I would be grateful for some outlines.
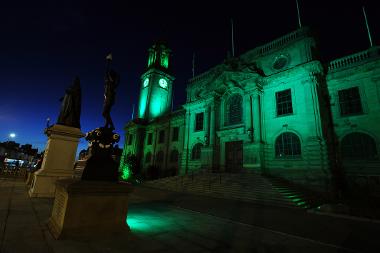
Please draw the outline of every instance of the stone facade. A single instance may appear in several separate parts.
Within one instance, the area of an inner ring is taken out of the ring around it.
[[[331,178],[341,173],[335,173],[338,169],[350,174],[380,175],[379,150],[380,131],[377,125],[380,120],[380,48],[374,47],[362,52],[326,63],[320,61],[315,40],[307,28],[302,28],[234,58],[230,58],[206,72],[189,80],[187,87],[187,100],[182,110],[171,113],[167,111],[155,117],[139,115],[137,119],[127,124],[125,152],[137,155],[145,168],[148,164],[146,156],[149,152],[152,156],[151,163],[163,168],[170,168],[170,152],[175,149],[179,151],[178,174],[184,174],[202,169],[235,173],[244,172],[259,172],[275,175],[320,191],[328,190],[331,186]],[[180,128],[179,140],[173,143],[170,138],[165,138],[165,142],[157,143],[161,131],[165,129],[165,137],[175,126]],[[173,78],[168,75],[168,90],[171,94]],[[142,82],[153,70],[148,69],[143,75]],[[153,144],[147,144],[149,132],[153,137]],[[164,154],[163,162],[157,163],[157,156],[161,160],[159,152]],[[356,152],[361,146],[366,147],[366,152]],[[167,107],[170,97],[161,103]],[[142,89],[141,94],[148,93]]]

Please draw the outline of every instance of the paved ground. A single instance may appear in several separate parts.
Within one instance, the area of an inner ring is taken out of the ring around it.
[[[187,195],[180,195],[173,193],[142,188],[137,188],[132,197],[128,217],[128,222],[131,228],[131,233],[105,238],[95,238],[91,240],[54,240],[47,229],[46,222],[50,216],[53,200],[49,199],[29,199],[24,182],[10,179],[0,180],[0,253],[35,252],[188,252],[342,252],[380,252],[380,243],[377,239],[380,231],[380,224],[347,220],[305,213],[305,211],[293,209],[281,209],[210,198]]]

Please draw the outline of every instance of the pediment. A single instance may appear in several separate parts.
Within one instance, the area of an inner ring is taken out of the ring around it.
[[[241,89],[245,89],[249,85],[251,89],[257,86],[262,87],[262,82],[265,76],[262,70],[257,67],[256,63],[245,63],[239,59],[235,58],[228,60],[223,64],[218,66],[218,68],[214,70],[212,75],[209,76],[207,81],[202,82],[197,85],[193,86],[191,95],[193,99],[199,99],[207,97],[211,92],[215,92],[221,94],[225,93],[225,91],[232,88],[237,87]]]

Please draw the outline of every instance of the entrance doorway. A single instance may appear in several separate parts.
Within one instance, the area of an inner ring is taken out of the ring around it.
[[[234,141],[232,142],[226,142],[225,145],[225,150],[226,154],[225,158],[226,172],[236,173],[241,171],[243,167],[243,141]]]

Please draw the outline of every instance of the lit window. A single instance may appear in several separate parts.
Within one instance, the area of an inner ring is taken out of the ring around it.
[[[171,154],[170,155],[170,162],[178,162],[179,154],[177,150],[172,150]]]
[[[179,127],[174,127],[173,129],[172,136],[172,140],[173,142],[178,141],[179,133]]]
[[[196,117],[195,131],[199,131],[203,130],[203,123],[204,117],[204,113],[198,113],[195,115]]]
[[[163,143],[165,138],[165,130],[161,130],[159,133],[159,143]]]
[[[204,146],[200,143],[199,143],[195,145],[194,146],[192,150],[192,159],[195,160],[199,160],[201,156],[201,147]]]
[[[345,115],[358,114],[363,113],[360,96],[358,87],[354,87],[352,88],[346,89],[338,91],[340,108],[341,112],[341,115]]]
[[[225,125],[231,125],[238,124],[242,122],[242,96],[238,94],[235,94],[228,99],[226,105],[226,112]]]
[[[128,145],[131,145],[133,140],[133,135],[131,134],[130,133],[128,141]]]
[[[286,132],[277,137],[275,144],[275,154],[277,158],[296,158],[300,156],[301,154],[301,147],[299,137],[293,133],[287,132]]]
[[[162,163],[164,159],[164,152],[163,151],[159,151],[156,156],[156,162],[158,163]]]
[[[358,160],[371,160],[377,158],[377,152],[376,143],[373,138],[366,134],[357,132],[355,133],[351,133],[347,135],[342,139],[341,146],[342,157],[345,159]]]
[[[149,152],[148,152],[145,157],[145,161],[146,163],[150,163],[152,158],[152,154]]]
[[[276,100],[277,112],[277,116],[291,114],[293,113],[292,104],[291,94],[291,90],[290,89],[279,92],[276,92]]]
[[[153,134],[152,133],[148,133],[147,145],[151,145],[152,143],[152,136]]]

